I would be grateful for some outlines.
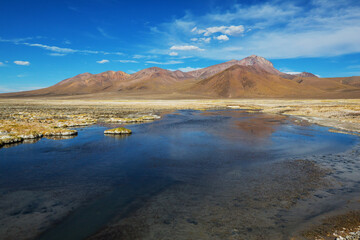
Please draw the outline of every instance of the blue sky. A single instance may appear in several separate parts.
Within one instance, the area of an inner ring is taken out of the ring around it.
[[[276,68],[285,72],[295,72],[308,71],[323,77],[360,75],[360,0],[268,1],[198,0],[144,1],[101,0],[52,1],[2,0],[0,11],[0,92],[27,90],[50,86],[62,80],[84,72],[98,73],[109,70],[131,73],[149,67],[156,66],[172,70],[178,69],[186,71],[204,67],[233,59],[240,59],[253,54],[265,57],[273,62]]]

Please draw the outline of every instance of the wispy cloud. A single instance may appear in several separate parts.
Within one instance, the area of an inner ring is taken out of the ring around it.
[[[115,62],[128,63],[138,63],[138,61],[134,60],[114,60]]]
[[[28,87],[20,86],[22,87],[16,86],[11,87],[3,86],[0,85],[0,93],[18,92],[21,91],[28,91],[38,89],[44,88],[44,86],[29,86]]]
[[[203,51],[205,49],[202,49],[196,46],[192,45],[175,45],[171,47],[170,50],[188,51],[193,50],[199,51]]]
[[[30,62],[28,61],[24,61],[18,60],[13,62],[17,65],[28,66],[30,65]]]
[[[137,54],[132,56],[134,57],[132,58],[137,59],[151,59],[159,57],[156,55],[147,55]]]
[[[100,64],[108,63],[109,61],[110,60],[102,59],[104,60],[95,61]]]
[[[235,26],[233,25],[231,26],[217,26],[209,27],[205,29],[199,29],[196,27],[194,27],[191,31],[199,34],[203,34],[205,36],[209,36],[215,33],[220,33],[228,35],[239,35],[243,33],[244,31],[244,26],[242,25]]]
[[[360,69],[360,65],[351,65],[346,68],[350,69]]]
[[[97,29],[102,36],[109,39],[115,39],[117,38],[110,35],[106,32],[105,31],[103,28],[98,27]]]
[[[153,61],[146,61],[146,63],[153,64],[164,65],[179,64],[183,63],[182,61],[178,61],[172,60],[170,61],[163,62]]]
[[[47,55],[54,56],[64,56],[67,54],[63,53],[50,53]]]
[[[178,53],[176,52],[170,52],[169,55],[172,56],[178,56]]]
[[[206,43],[210,43],[211,39],[211,37],[202,37],[200,38],[191,38],[190,40],[194,42],[197,42],[201,43],[202,42]]]
[[[63,48],[55,46],[51,46],[43,44],[33,43],[22,43],[22,44],[33,47],[37,47],[45,49],[51,51],[61,53],[65,53],[63,54],[70,53],[74,53],[78,51],[78,50],[71,49],[69,48]]]
[[[67,48],[61,47],[48,45],[39,43],[35,43],[23,42],[25,41],[34,38],[11,39],[6,39],[0,38],[0,42],[7,42],[12,43],[18,45],[25,45],[25,46],[41,48],[52,52],[59,53],[63,54],[63,55],[76,53],[87,54],[97,54],[110,55],[108,54],[115,55],[123,55],[123,53],[119,52],[112,52],[97,50],[86,50]],[[59,55],[53,54],[52,56],[61,56]]]

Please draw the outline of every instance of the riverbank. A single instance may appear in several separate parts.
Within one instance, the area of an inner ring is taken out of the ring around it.
[[[218,109],[247,109],[250,111],[261,111],[267,113],[279,114],[297,117],[308,121],[312,123],[332,128],[347,133],[356,133],[360,132],[360,99],[354,99],[314,100],[298,100],[244,99],[190,100],[74,100],[52,99],[0,99],[0,119],[8,119],[17,115],[25,117],[32,113],[49,116],[55,118],[60,115],[80,122],[80,124],[106,118],[133,118],[137,118],[146,115],[157,114],[178,109],[193,109],[197,110]]]

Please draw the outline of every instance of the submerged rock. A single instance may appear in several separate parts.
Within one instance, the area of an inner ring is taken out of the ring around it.
[[[132,132],[131,130],[123,127],[118,127],[120,128],[116,128],[107,130],[104,131],[104,134],[131,134]]]

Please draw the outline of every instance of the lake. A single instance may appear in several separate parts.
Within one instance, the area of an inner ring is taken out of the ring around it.
[[[26,239],[30,238],[47,240],[106,239],[287,239],[298,234],[310,224],[317,222],[321,216],[339,209],[359,194],[358,158],[352,157],[351,149],[357,146],[358,136],[329,132],[328,128],[309,124],[290,117],[237,110],[206,111],[182,110],[164,116],[158,121],[126,126],[134,132],[129,136],[105,136],[103,131],[118,125],[101,124],[78,129],[79,135],[68,139],[42,139],[37,142],[0,149],[0,239]]]

